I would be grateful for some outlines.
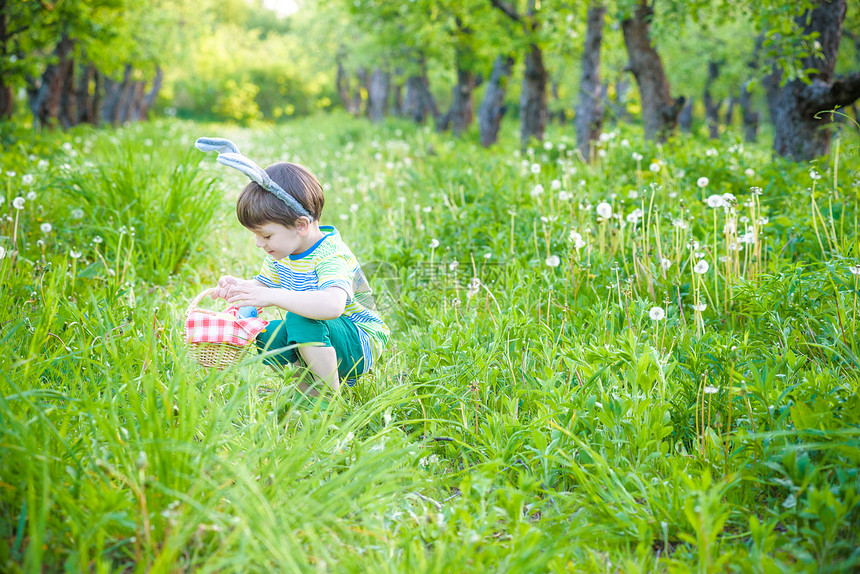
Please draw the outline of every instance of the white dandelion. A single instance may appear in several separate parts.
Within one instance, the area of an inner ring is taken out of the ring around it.
[[[702,312],[706,310],[707,308],[707,304],[703,302],[698,303],[692,306],[694,310],[698,312]]]
[[[434,238],[430,241],[429,245],[430,249],[435,249],[439,247],[440,243],[437,239]]]
[[[22,197],[18,197],[14,198],[12,204],[14,208],[18,210],[22,210],[24,208],[25,202],[26,200]]]
[[[665,313],[664,308],[657,306],[651,308],[649,312],[649,316],[652,321],[659,321],[665,318]]]
[[[694,272],[698,274],[702,274],[706,273],[709,269],[709,265],[706,260],[702,259],[697,262],[693,269]]]
[[[703,177],[698,178],[697,183],[698,187],[703,188],[704,188],[709,184],[709,180],[708,178],[703,176]]]
[[[51,232],[52,231],[52,227],[51,223],[42,223],[40,226],[40,231],[41,229],[42,233],[47,234]]]
[[[597,215],[605,219],[609,219],[612,215],[612,207],[606,202],[602,202],[597,205],[596,210]]]
[[[714,209],[726,206],[725,205],[725,201],[722,195],[718,194],[714,194],[707,198],[707,203],[709,207]]]
[[[561,262],[559,256],[555,255],[550,255],[550,256],[546,258],[545,262],[548,267],[554,268],[559,266]]]
[[[662,258],[661,261],[661,266],[663,270],[668,270],[672,265],[672,261],[666,258]]]

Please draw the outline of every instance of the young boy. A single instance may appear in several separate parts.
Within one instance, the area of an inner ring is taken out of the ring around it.
[[[267,252],[260,273],[252,279],[244,280],[230,276],[221,277],[212,295],[239,306],[278,307],[287,312],[285,321],[272,321],[257,338],[256,345],[265,350],[284,349],[265,361],[270,365],[304,364],[317,380],[328,384],[332,391],[338,392],[341,380],[352,386],[359,375],[368,371],[388,342],[389,330],[377,312],[370,289],[356,259],[333,226],[320,226],[319,221],[324,204],[323,191],[317,179],[307,169],[295,164],[283,162],[269,166],[261,176],[265,188],[255,179],[242,190],[237,203],[237,215],[241,224],[254,233],[257,247]],[[319,389],[302,381],[299,389],[315,397]]]

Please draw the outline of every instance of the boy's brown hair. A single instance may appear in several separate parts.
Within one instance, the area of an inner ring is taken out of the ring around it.
[[[257,229],[268,223],[277,223],[291,228],[296,226],[301,215],[289,207],[279,198],[255,182],[251,182],[242,191],[238,199],[236,209],[239,222],[245,227],[251,230]],[[269,166],[265,170],[269,177],[287,193],[297,200],[311,215],[316,222],[320,219],[324,203],[323,189],[315,176],[302,166],[287,162],[281,162]]]

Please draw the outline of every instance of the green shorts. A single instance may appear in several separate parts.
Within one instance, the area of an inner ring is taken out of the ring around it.
[[[255,342],[257,347],[265,351],[282,349],[282,351],[265,358],[264,363],[278,367],[296,363],[300,358],[298,348],[290,346],[311,343],[320,344],[327,347],[334,347],[338,362],[338,372],[340,379],[351,386],[355,384],[357,376],[364,372],[365,363],[357,327],[353,322],[343,316],[332,320],[321,320],[309,319],[293,313],[288,313],[285,320],[274,320],[258,335]]]

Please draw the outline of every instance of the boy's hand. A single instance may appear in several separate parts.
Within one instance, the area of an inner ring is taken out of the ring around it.
[[[225,298],[228,302],[239,307],[243,306],[266,307],[273,305],[272,296],[274,290],[265,286],[250,284],[241,282],[230,285]]]
[[[217,285],[210,294],[211,298],[216,299],[220,298],[226,300],[229,292],[232,287],[242,282],[242,279],[227,275],[220,278]]]

